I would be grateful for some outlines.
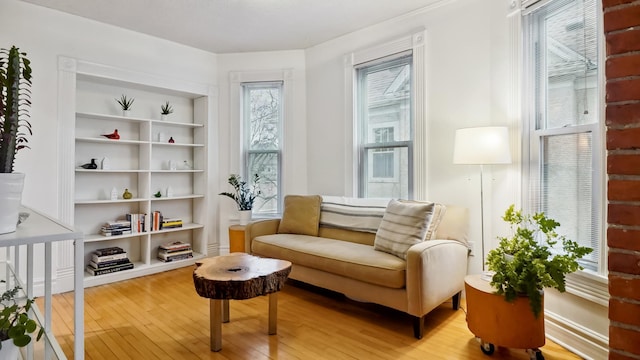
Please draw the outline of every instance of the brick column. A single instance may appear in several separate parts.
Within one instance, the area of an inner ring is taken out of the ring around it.
[[[602,0],[604,12],[604,28],[606,40],[606,134],[608,186],[608,220],[607,241],[609,248],[609,290],[611,297],[609,305],[610,328],[609,333],[610,359],[620,360],[625,359],[640,360],[640,0]]]

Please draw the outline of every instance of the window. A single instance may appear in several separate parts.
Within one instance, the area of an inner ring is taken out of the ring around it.
[[[601,228],[603,221],[603,195],[602,162],[603,158],[600,105],[599,34],[595,0],[560,0],[548,2],[525,16],[525,43],[530,63],[528,72],[530,97],[528,101],[534,104],[528,114],[529,123],[528,132],[530,166],[529,175],[532,211],[543,211],[561,224],[558,232],[595,250],[580,262],[585,268],[598,273],[605,273],[601,251],[605,249]]]
[[[356,65],[356,117],[358,124],[358,157],[359,161],[358,184],[358,193],[360,197],[409,198],[413,195],[413,168],[412,164],[413,148],[413,122],[412,105],[413,101],[412,78],[412,52],[408,51],[392,56]]]
[[[243,159],[245,179],[252,180],[254,174],[258,174],[260,178],[259,187],[261,193],[254,203],[253,213],[259,215],[271,215],[279,213],[279,195],[281,191],[282,134],[282,120],[283,116],[282,91],[283,86],[282,82],[254,82],[254,83],[241,83],[242,93],[242,109],[244,149]]]

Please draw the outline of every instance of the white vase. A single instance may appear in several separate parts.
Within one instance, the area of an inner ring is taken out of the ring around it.
[[[0,359],[7,360],[14,360],[18,359],[19,349],[15,344],[14,344],[12,339],[10,339],[2,341],[2,347],[0,350]]]
[[[247,225],[251,220],[252,214],[252,210],[240,210],[239,213],[239,224],[242,225]]]
[[[0,234],[10,233],[16,231],[17,224],[18,222],[25,174],[21,173],[0,173],[0,204],[3,204],[0,207]]]

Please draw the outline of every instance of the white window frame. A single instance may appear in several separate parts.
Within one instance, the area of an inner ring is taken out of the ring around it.
[[[280,70],[250,71],[243,72],[239,71],[229,72],[229,112],[230,124],[229,132],[230,136],[229,167],[229,173],[243,174],[246,164],[244,155],[246,152],[243,134],[242,103],[242,84],[256,82],[282,82],[282,97],[281,146],[281,157],[279,173],[279,190],[278,209],[277,213],[272,216],[277,217],[281,215],[283,210],[283,198],[288,186],[284,175],[288,170],[289,157],[287,153],[287,128],[293,113],[293,94],[292,90],[295,79],[295,71],[291,69],[284,69]],[[258,215],[253,218],[266,217],[273,217],[265,215]],[[236,145],[237,152],[233,150]],[[226,177],[222,180],[226,181]]]
[[[352,119],[352,122],[346,121],[345,130],[348,139],[344,152],[353,154],[350,160],[345,162],[345,187],[344,192],[346,196],[357,196],[358,190],[358,166],[359,162],[358,139],[358,127],[355,91],[357,80],[356,72],[354,68],[356,65],[382,58],[410,50],[412,51],[413,59],[412,89],[414,98],[412,104],[413,122],[413,172],[412,181],[414,185],[412,198],[418,200],[427,200],[428,179],[427,175],[428,163],[428,154],[427,143],[428,125],[426,119],[426,104],[425,46],[426,31],[422,29],[402,38],[345,55],[344,60],[345,92],[345,119]]]
[[[540,137],[583,132],[588,131],[592,133],[592,165],[594,177],[592,183],[594,209],[601,211],[593,217],[599,221],[599,244],[600,250],[597,271],[582,270],[567,275],[566,291],[604,306],[608,306],[609,297],[608,290],[606,227],[606,165],[605,141],[604,100],[605,79],[604,72],[605,59],[604,52],[604,35],[602,24],[602,8],[596,5],[599,49],[598,54],[599,71],[598,76],[598,122],[591,124],[573,126],[572,129],[561,128],[540,130],[535,130],[536,118],[535,98],[536,100],[534,75],[535,60],[529,45],[533,40],[527,37],[530,33],[529,27],[531,20],[526,16],[543,6],[558,0],[522,0],[522,22],[524,71],[523,84],[523,156],[523,207],[532,211],[537,211],[539,192],[535,184],[539,182],[539,151]]]

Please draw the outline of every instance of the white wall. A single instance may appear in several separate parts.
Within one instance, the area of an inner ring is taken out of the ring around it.
[[[57,79],[58,56],[62,55],[97,63],[145,73],[202,83],[216,84],[216,54],[210,53],[138,33],[15,0],[0,0],[0,47],[7,48],[15,45],[27,53],[33,67],[31,121],[34,134],[30,141],[31,150],[20,150],[16,163],[16,171],[26,173],[23,203],[54,217],[58,217],[58,151],[57,146],[58,123],[56,118],[58,95]]]

